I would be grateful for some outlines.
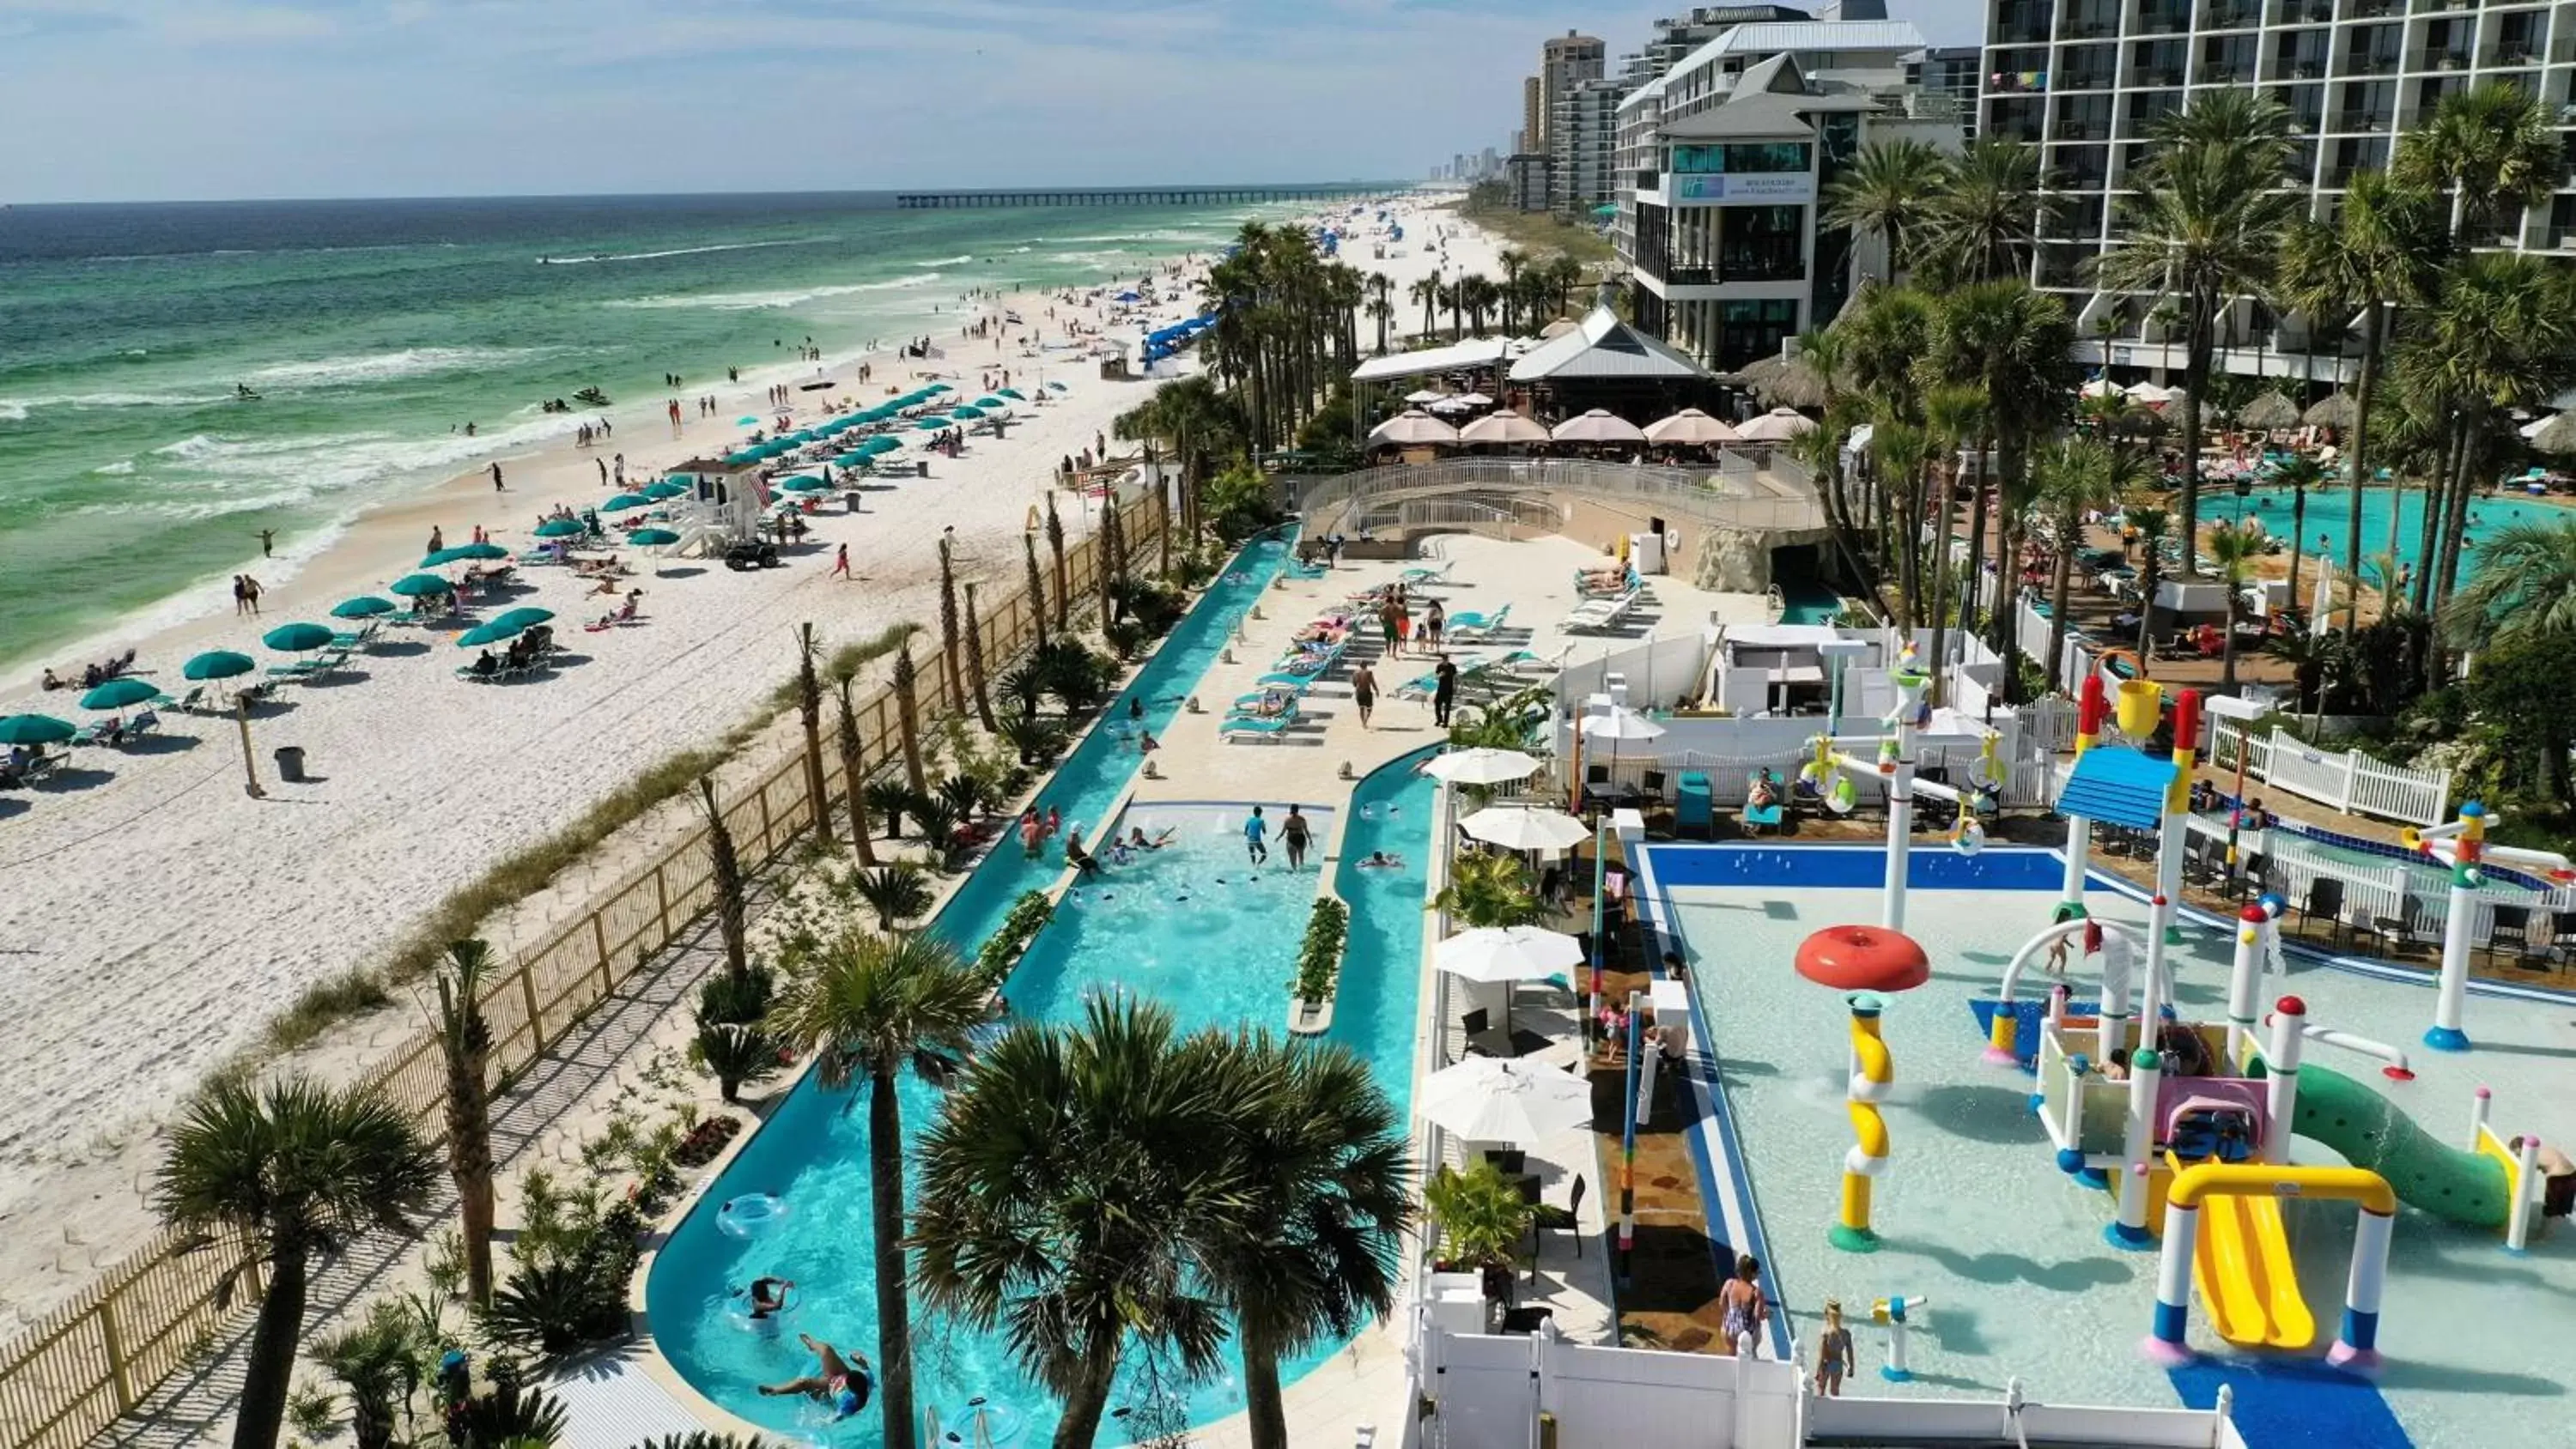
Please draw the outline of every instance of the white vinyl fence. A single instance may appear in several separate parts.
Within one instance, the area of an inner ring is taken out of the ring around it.
[[[2391,765],[2359,751],[2331,751],[2307,745],[2275,728],[2268,737],[2249,737],[2241,728],[2221,722],[2213,728],[2212,766],[2232,771],[2242,753],[2247,771],[2271,785],[2350,813],[2359,813],[2422,827],[2443,823],[2449,804],[2451,780],[2449,772],[2428,773]]]

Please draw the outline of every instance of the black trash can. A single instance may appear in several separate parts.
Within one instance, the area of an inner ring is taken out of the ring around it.
[[[274,750],[274,757],[280,780],[290,783],[305,783],[305,752],[301,746],[282,746]]]

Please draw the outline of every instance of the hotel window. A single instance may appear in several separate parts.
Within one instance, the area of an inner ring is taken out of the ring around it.
[[[1721,225],[1719,260],[1721,281],[1781,281],[1804,277],[1804,206],[1755,206],[1725,209]]]
[[[1798,304],[1794,300],[1722,301],[1721,305],[1717,363],[1719,371],[1736,371],[1762,358],[1777,356],[1786,340],[1797,333]]]
[[[1812,168],[1810,148],[1806,143],[1783,142],[1775,143],[1735,143],[1719,145],[1676,145],[1673,149],[1673,170],[1678,173],[1699,174],[1805,172]]]

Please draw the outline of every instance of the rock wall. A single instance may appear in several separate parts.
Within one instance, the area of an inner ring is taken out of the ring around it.
[[[1712,526],[1701,531],[1693,580],[1695,587],[1713,592],[1762,593],[1772,584],[1771,536],[1767,533]]]

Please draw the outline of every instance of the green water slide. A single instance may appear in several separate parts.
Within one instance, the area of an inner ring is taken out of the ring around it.
[[[2350,1164],[2380,1173],[2400,1200],[2434,1216],[2471,1226],[2501,1229],[2506,1219],[2509,1175],[2498,1157],[2451,1147],[2424,1130],[2373,1088],[2329,1068],[2310,1062],[2301,1064],[2293,1131],[2342,1155]]]

